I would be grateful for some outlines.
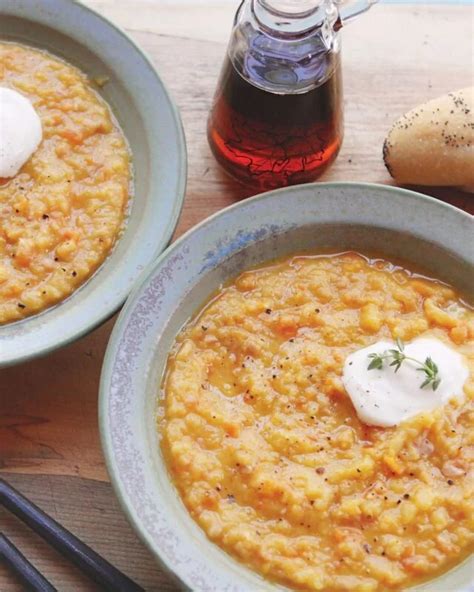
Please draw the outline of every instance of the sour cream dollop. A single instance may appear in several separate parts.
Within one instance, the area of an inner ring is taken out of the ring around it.
[[[403,353],[424,363],[428,356],[436,363],[441,381],[437,389],[433,391],[430,385],[420,388],[426,375],[418,370],[419,366],[410,360],[405,360],[397,373],[387,360],[381,370],[376,369],[368,370],[370,361],[369,354],[375,353],[381,354],[390,349],[397,349],[396,343],[380,341],[368,347],[355,351],[346,358],[343,373],[343,382],[361,421],[369,425],[384,427],[391,427],[422,412],[428,412],[441,406],[454,397],[462,397],[464,384],[468,377],[469,372],[461,355],[439,340],[432,338],[419,338],[406,345]]]
[[[0,87],[0,177],[7,178],[15,176],[26,162],[37,149],[42,139],[42,130],[41,121],[31,102],[24,96],[18,92],[9,88]]]

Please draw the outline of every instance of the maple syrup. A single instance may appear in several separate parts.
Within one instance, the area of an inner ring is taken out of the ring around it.
[[[253,80],[244,78],[236,69],[228,56],[225,62],[208,125],[208,137],[211,148],[216,158],[226,171],[243,183],[262,189],[271,189],[315,180],[335,159],[341,145],[343,133],[342,92],[340,63],[338,57],[332,65],[332,72],[322,83],[304,92],[273,92],[262,89],[262,80]]]

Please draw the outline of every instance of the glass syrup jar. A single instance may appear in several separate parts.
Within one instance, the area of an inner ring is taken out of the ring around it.
[[[227,53],[208,122],[208,140],[215,157],[225,170],[240,181],[259,190],[271,189],[316,180],[336,158],[343,139],[343,100],[340,55],[340,30],[343,24],[370,7],[376,0],[244,0],[237,10]]]

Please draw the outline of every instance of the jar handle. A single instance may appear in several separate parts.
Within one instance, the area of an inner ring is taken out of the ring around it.
[[[337,5],[339,12],[339,17],[335,24],[334,28],[337,30],[350,22],[359,15],[369,10],[372,5],[379,1],[377,0],[335,0],[335,4]]]

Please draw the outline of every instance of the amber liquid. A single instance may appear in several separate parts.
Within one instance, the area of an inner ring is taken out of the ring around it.
[[[319,177],[335,158],[342,142],[342,89],[339,63],[328,80],[319,86],[301,94],[278,94],[262,90],[242,77],[227,57],[208,124],[208,137],[211,148],[216,158],[226,171],[242,182],[260,189],[268,189],[312,181]]]

